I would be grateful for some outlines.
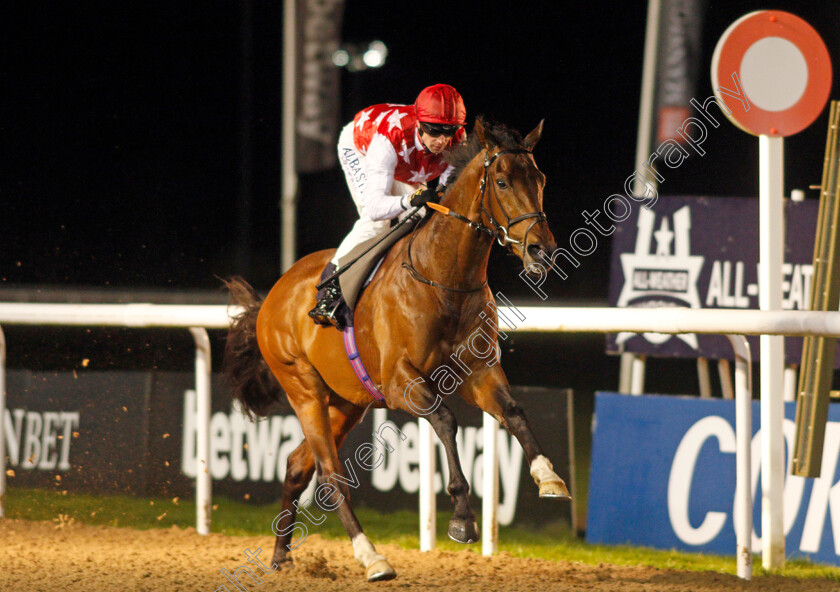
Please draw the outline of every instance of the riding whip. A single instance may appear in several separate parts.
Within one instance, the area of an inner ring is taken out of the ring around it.
[[[378,240],[352,260],[343,266],[327,278],[316,285],[316,289],[320,290],[329,282],[338,277],[364,256],[398,229],[404,225],[416,215],[423,207],[422,205],[415,208],[387,232],[381,236]]]

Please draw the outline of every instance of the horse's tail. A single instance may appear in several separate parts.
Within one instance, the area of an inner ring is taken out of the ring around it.
[[[254,289],[240,277],[234,277],[228,280],[223,280],[230,294],[232,304],[240,306],[245,310],[232,319],[225,346],[223,369],[234,398],[240,402],[243,410],[252,418],[265,415],[270,405],[282,396],[282,390],[261,354],[257,341],[256,328],[257,318],[262,302]]]

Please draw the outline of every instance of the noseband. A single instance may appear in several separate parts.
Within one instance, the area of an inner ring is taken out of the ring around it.
[[[494,187],[493,196],[499,209],[505,217],[506,225],[500,224],[493,216],[487,208],[485,204],[487,197],[487,182],[491,165],[502,155],[532,154],[531,150],[523,148],[501,150],[492,155],[486,154],[484,164],[484,173],[479,185],[479,197],[481,205],[481,213],[478,221],[474,221],[435,203],[431,202],[425,205],[436,211],[451,216],[460,221],[465,223],[474,230],[482,232],[495,239],[501,247],[509,248],[513,245],[519,245],[523,247],[527,242],[527,236],[535,225],[541,222],[548,222],[544,211],[535,211],[511,218],[507,213],[498,195],[498,191]],[[415,235],[414,231],[408,243],[407,256],[408,261],[403,263],[402,267],[406,268],[413,278],[425,284],[456,292],[473,292],[481,289],[486,285],[487,279],[479,287],[464,289],[447,287],[426,278],[414,267],[411,257],[411,248]],[[509,237],[509,230],[515,224],[531,218],[535,219],[526,231],[521,241]],[[485,215],[493,228],[483,223]]]

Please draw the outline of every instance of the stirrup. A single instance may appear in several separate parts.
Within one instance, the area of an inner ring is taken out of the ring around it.
[[[329,308],[322,305],[327,303],[320,303],[308,313],[315,323],[324,326],[333,326],[342,331],[345,327],[342,316],[339,311],[344,303],[341,299]]]
[[[327,312],[324,316],[330,324],[340,331],[343,331],[345,327],[343,316],[339,312],[342,306],[345,306],[343,299],[339,299],[331,310]]]
[[[344,330],[344,323],[339,311],[344,302],[341,292],[336,280],[324,287],[324,294],[322,298],[318,300],[316,305],[308,314],[317,324],[325,326],[333,326],[340,330]]]

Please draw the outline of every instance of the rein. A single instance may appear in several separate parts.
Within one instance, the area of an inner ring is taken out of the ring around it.
[[[485,287],[487,283],[487,279],[480,285],[474,288],[455,288],[446,286],[429,279],[424,276],[414,267],[411,255],[411,248],[416,235],[417,226],[415,227],[409,240],[407,251],[407,257],[408,261],[402,263],[402,267],[407,269],[412,278],[422,283],[449,291],[463,293],[468,293],[475,292]]]
[[[479,197],[481,204],[481,213],[478,221],[474,221],[460,214],[433,202],[429,202],[425,205],[435,211],[454,218],[466,224],[473,230],[487,234],[491,239],[495,239],[501,247],[509,248],[513,245],[523,245],[527,243],[527,237],[533,227],[538,223],[548,221],[543,211],[533,212],[510,218],[503,206],[494,187],[493,195],[500,210],[505,218],[506,226],[499,223],[492,215],[485,205],[487,182],[490,167],[500,156],[510,154],[516,155],[523,154],[532,154],[531,150],[523,148],[501,150],[492,155],[485,156],[483,177],[479,185]],[[415,226],[408,244],[407,253],[407,261],[402,264],[414,279],[428,285],[450,291],[465,293],[478,291],[487,284],[487,279],[480,285],[474,288],[454,288],[445,286],[425,277],[414,267],[411,255],[411,249],[417,228]],[[522,241],[510,238],[509,233],[510,228],[515,224],[531,218],[536,218],[527,229]],[[485,214],[493,228],[483,223]]]

